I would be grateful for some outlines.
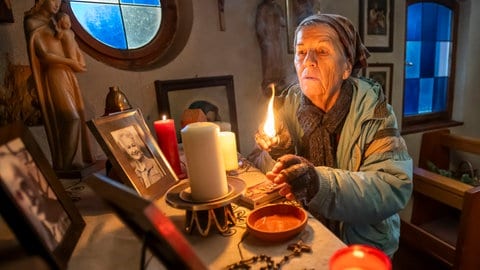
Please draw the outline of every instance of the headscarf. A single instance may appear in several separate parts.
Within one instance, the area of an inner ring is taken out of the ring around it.
[[[357,76],[360,70],[367,66],[367,58],[371,55],[362,42],[359,34],[355,27],[349,19],[340,15],[334,14],[320,14],[322,13],[312,15],[304,19],[298,26],[295,33],[295,40],[299,30],[306,26],[318,24],[326,24],[336,31],[343,46],[345,54],[352,65],[352,76]]]

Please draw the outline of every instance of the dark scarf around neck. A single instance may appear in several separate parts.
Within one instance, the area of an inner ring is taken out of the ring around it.
[[[351,80],[345,80],[342,85],[340,94],[336,102],[330,110],[326,113],[314,105],[303,93],[301,97],[300,105],[297,111],[297,117],[304,132],[302,140],[302,148],[304,151],[303,156],[310,160],[316,166],[323,166],[336,167],[336,147],[337,143],[336,138],[340,133],[349,110],[352,99],[353,86]]]

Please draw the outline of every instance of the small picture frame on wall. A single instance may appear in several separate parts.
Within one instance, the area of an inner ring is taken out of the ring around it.
[[[173,185],[178,181],[178,179],[171,166],[163,154],[145,122],[142,114],[139,109],[134,109],[93,119],[87,122],[88,126],[110,161],[120,181],[136,190],[140,195],[146,198],[153,199],[160,197]]]
[[[67,194],[48,161],[28,129],[23,124],[15,123],[0,128],[0,162],[1,166],[0,175],[0,213],[20,243],[29,254],[41,256],[54,269],[66,269],[72,253],[85,226],[85,222],[71,199]]]
[[[12,0],[0,0],[0,23],[13,23],[14,21],[14,19],[12,7]]]
[[[394,0],[360,0],[360,13],[359,17],[360,25],[359,29],[362,40],[364,44],[370,52],[393,52],[393,28]]]
[[[376,63],[372,64],[368,64],[368,66],[363,73],[366,77],[371,79],[377,82],[381,85],[385,95],[389,104],[391,104],[392,93],[393,67],[393,63]]]

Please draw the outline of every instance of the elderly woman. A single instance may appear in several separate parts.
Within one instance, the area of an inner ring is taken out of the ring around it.
[[[311,213],[323,222],[347,244],[363,244],[375,246],[392,257],[398,247],[400,222],[398,212],[406,206],[412,191],[412,162],[403,139],[399,134],[396,118],[391,107],[386,100],[380,85],[374,81],[356,77],[359,70],[366,66],[366,59],[369,55],[353,25],[347,18],[338,15],[317,14],[304,19],[299,25],[295,34],[295,57],[294,62],[299,82],[288,89],[278,98],[276,106],[277,136],[271,138],[260,131],[256,134],[257,154],[251,156],[256,164],[267,172],[267,177],[276,183],[288,183],[280,192],[289,199],[296,199]]]

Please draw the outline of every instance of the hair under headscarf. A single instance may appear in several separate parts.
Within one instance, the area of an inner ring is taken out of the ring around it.
[[[334,14],[319,14],[315,14],[308,17],[301,21],[295,32],[295,42],[298,31],[304,27],[307,26],[319,24],[326,24],[336,31],[343,46],[346,55],[352,65],[352,76],[356,76],[361,69],[367,67],[367,58],[371,55],[362,42],[359,34],[355,27],[349,19],[340,15]]]

